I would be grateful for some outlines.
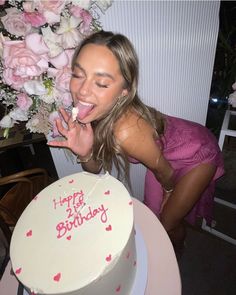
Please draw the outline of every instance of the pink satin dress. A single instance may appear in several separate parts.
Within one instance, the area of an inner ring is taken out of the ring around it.
[[[157,143],[162,147],[164,157],[169,161],[174,170],[174,183],[178,182],[181,178],[192,169],[202,163],[211,163],[217,167],[215,174],[212,180],[201,196],[201,197],[186,217],[186,219],[190,224],[194,224],[197,217],[204,217],[209,224],[212,220],[213,204],[213,199],[215,188],[215,181],[224,174],[224,169],[223,158],[215,136],[205,127],[199,124],[182,119],[169,116],[166,116],[166,125],[164,134]],[[163,196],[163,191],[161,186],[151,171],[147,169],[145,180],[144,202],[158,217]]]

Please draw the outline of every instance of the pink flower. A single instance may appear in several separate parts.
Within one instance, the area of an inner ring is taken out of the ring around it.
[[[43,55],[49,52],[49,50],[44,41],[42,35],[36,33],[32,33],[32,34],[27,35],[25,39],[25,43],[27,48],[31,50],[34,54],[39,55]]]
[[[24,12],[23,14],[23,18],[25,21],[25,22],[30,24],[34,27],[38,27],[43,26],[46,22],[46,20],[44,16],[40,13],[36,11],[32,12]]]
[[[60,15],[65,6],[66,2],[67,1],[61,0],[54,0],[48,1],[42,0],[38,0],[38,9],[42,11],[51,11],[55,13],[56,14]]]
[[[20,121],[27,121],[25,127],[32,132],[44,133],[46,135],[53,129],[53,136],[60,136],[55,123],[55,118],[61,115],[57,111],[61,106],[69,110],[73,103],[69,87],[71,76],[71,63],[74,51],[84,36],[95,30],[99,30],[101,27],[98,20],[100,12],[96,12],[98,7],[100,11],[106,10],[112,0],[0,0],[0,59],[1,69],[0,69],[1,97],[2,103],[10,107],[7,114],[0,122],[0,126],[8,130]],[[69,127],[62,120],[64,128]],[[52,110],[56,111],[50,115]],[[3,136],[7,136],[6,132]]]
[[[92,21],[92,15],[87,10],[83,9],[78,6],[73,5],[70,9],[70,11],[73,16],[82,20],[80,27],[81,32],[84,33],[89,32],[91,23]]]
[[[70,92],[66,92],[62,93],[61,97],[61,101],[63,105],[63,106],[67,107],[71,106],[73,101],[72,102],[72,97]]]
[[[58,0],[48,1],[42,0],[40,0],[37,2],[38,6],[38,11],[42,13],[44,16],[47,22],[47,23],[52,24],[58,22],[60,22],[60,15],[66,4],[66,1]]]
[[[17,95],[17,99],[16,103],[19,108],[24,111],[27,111],[29,109],[33,102],[31,98],[25,93],[21,93]]]
[[[14,70],[10,68],[5,68],[3,72],[3,79],[6,84],[11,86],[12,88],[16,90],[21,90],[19,89],[23,88],[24,83],[28,80],[18,75],[15,75]]]
[[[3,58],[3,63],[5,68],[10,68],[14,70],[14,75],[20,76],[23,78],[28,78],[38,76],[40,75],[48,69],[48,59],[46,55],[37,55],[32,51],[26,47],[25,41],[4,41]]]
[[[90,13],[88,11],[84,10],[82,10],[81,15],[81,17],[83,21],[81,26],[81,30],[83,34],[84,32],[86,33],[90,31],[90,26],[92,21],[92,17]]]
[[[71,15],[76,16],[74,17],[80,18],[81,16],[81,12],[83,9],[79,6],[73,5],[70,7],[70,11]]]
[[[55,81],[55,86],[59,91],[63,92],[68,91],[68,92],[70,91],[69,86],[71,78],[71,70],[68,68],[63,68],[65,69],[58,70]]]
[[[69,61],[68,57],[66,53],[66,51],[62,51],[60,54],[55,57],[51,58],[50,61],[50,62],[55,68],[59,69],[69,65]]]
[[[7,14],[1,18],[1,20],[6,30],[13,35],[20,36],[24,36],[31,31],[31,25],[28,23],[26,23],[23,17],[23,14],[19,12],[16,8],[8,8],[10,9],[6,9]]]
[[[70,91],[69,87],[71,76],[71,63],[74,51],[75,50],[65,50],[64,52],[55,59],[51,59],[49,62],[53,64],[55,68],[49,68],[48,71],[48,76],[54,77],[55,79],[55,86],[59,91],[64,93]],[[62,58],[60,60],[59,56],[60,57]]]

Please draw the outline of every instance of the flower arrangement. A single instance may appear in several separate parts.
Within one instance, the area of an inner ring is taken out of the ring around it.
[[[80,41],[92,32],[102,29],[99,20],[100,13],[104,13],[112,5],[112,0],[8,0],[0,0],[0,6],[1,10],[0,19],[0,55],[1,59],[0,66],[0,102],[5,110],[5,114],[0,122],[0,127],[4,129],[4,136],[7,137],[10,129],[16,124],[21,122],[25,122],[26,129],[34,133],[44,133],[46,136],[51,130],[56,137],[58,134],[53,122],[58,115],[57,111],[60,106],[70,110],[72,104],[72,100],[69,89],[69,82],[71,74],[71,70],[70,66],[74,50]]]
[[[232,86],[233,92],[229,95],[229,99],[227,100],[229,100],[229,104],[234,108],[236,108],[236,81]]]

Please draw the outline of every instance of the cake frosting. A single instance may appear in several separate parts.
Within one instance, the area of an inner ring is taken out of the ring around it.
[[[136,255],[134,225],[133,206],[132,200],[128,192],[122,183],[107,173],[103,175],[98,175],[82,172],[65,177],[48,186],[35,197],[27,207],[16,224],[11,240],[10,255],[13,270],[16,276],[30,294],[99,295],[126,295],[130,294],[136,273]]]
[[[77,118],[77,116],[79,112],[79,108],[77,107],[73,107],[72,110],[72,121],[74,122]]]

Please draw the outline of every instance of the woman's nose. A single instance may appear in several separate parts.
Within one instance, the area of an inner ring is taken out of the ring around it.
[[[91,83],[88,79],[84,79],[84,80],[81,84],[79,90],[80,94],[83,96],[89,95],[91,91]]]

